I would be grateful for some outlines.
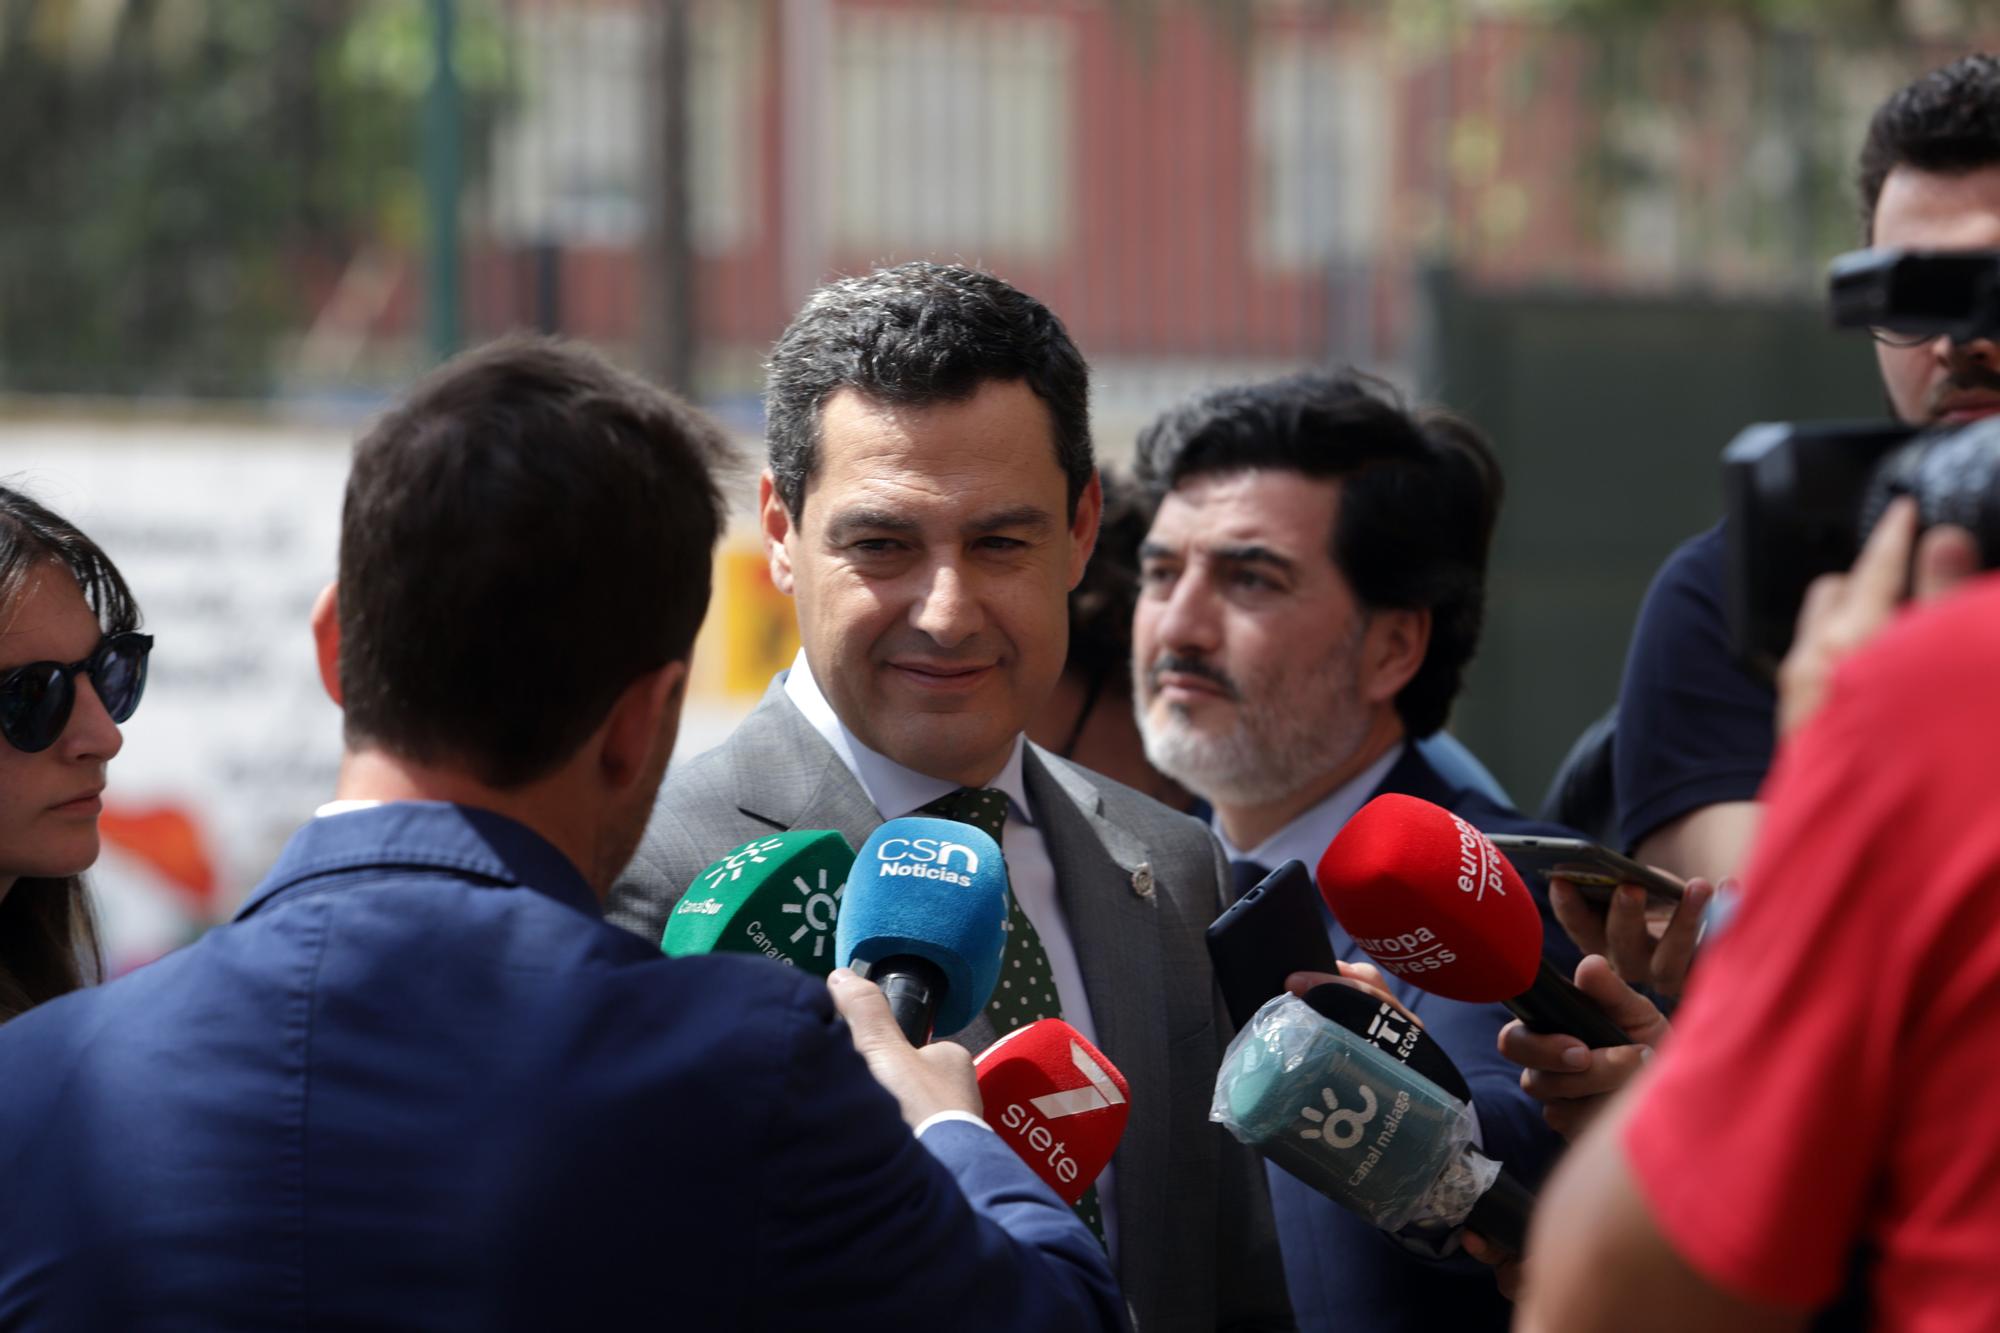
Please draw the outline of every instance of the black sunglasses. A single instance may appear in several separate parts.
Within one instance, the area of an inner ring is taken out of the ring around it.
[[[150,635],[129,631],[104,638],[88,658],[69,664],[46,661],[25,664],[0,675],[0,733],[15,750],[33,753],[46,749],[58,739],[71,716],[76,694],[74,678],[80,672],[87,673],[106,711],[115,723],[124,723],[136,709],[144,689],[148,656],[155,640]]]

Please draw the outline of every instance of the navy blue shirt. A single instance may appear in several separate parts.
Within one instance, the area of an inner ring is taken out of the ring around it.
[[[1776,699],[1771,685],[1747,672],[1732,658],[1724,609],[1725,565],[1723,526],[1719,524],[1677,548],[1658,572],[1642,605],[1628,653],[1620,694],[1613,757],[1620,837],[1628,850],[1673,819],[1712,804],[1755,799],[1773,753]]]
[[[528,828],[485,811],[443,804],[399,803],[321,818],[299,832],[233,924],[126,978],[43,1005],[0,1030],[0,1328],[513,1328],[902,1326],[1111,1327],[1124,1315],[1101,1248],[995,1135],[959,1121],[935,1125],[919,1143],[856,1055],[820,981],[748,956],[674,959],[601,919],[596,899],[570,862]]]

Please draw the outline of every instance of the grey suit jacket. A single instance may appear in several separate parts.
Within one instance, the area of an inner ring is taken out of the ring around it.
[[[1131,789],[1028,745],[1023,777],[1045,839],[1092,1012],[1098,1044],[1130,1081],[1132,1111],[1114,1163],[1118,1196],[1119,1277],[1140,1331],[1292,1328],[1263,1172],[1253,1155],[1207,1119],[1214,1078],[1231,1031],[1212,978],[1202,930],[1222,908],[1228,876],[1220,849],[1204,826]],[[856,847],[883,821],[857,780],[784,694],[780,675],[755,711],[723,745],[669,771],[639,853],[609,897],[609,919],[657,942],[675,902],[697,873],[739,844],[776,829],[835,829]],[[994,1039],[984,1015],[952,1038],[978,1052]]]

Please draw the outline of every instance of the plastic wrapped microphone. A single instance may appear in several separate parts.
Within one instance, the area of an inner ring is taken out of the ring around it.
[[[1383,1231],[1466,1226],[1492,1241],[1519,1251],[1533,1196],[1472,1146],[1477,1125],[1474,1108],[1378,1049],[1365,1038],[1323,1017],[1296,996],[1284,995],[1265,1004],[1228,1047],[1217,1080],[1210,1116],[1258,1153]]]

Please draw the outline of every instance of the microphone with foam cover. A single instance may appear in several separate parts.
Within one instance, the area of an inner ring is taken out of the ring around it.
[[[1541,915],[1517,871],[1481,831],[1441,807],[1415,797],[1392,793],[1375,797],[1349,820],[1321,857],[1316,878],[1329,908],[1359,946],[1384,969],[1431,993],[1466,1002],[1501,1003],[1535,1031],[1573,1034],[1593,1047],[1624,1046],[1632,1042],[1593,1002],[1543,959]]]
[[[1269,1001],[1231,1043],[1219,1070],[1210,1118],[1224,1124],[1235,1137],[1291,1175],[1387,1232],[1414,1226],[1448,1228],[1463,1225],[1518,1253],[1534,1197],[1498,1165],[1471,1148],[1477,1115],[1468,1104],[1375,1047],[1369,1040],[1321,1016],[1294,995]]]
[[[1075,1205],[1109,1162],[1118,1145],[1129,1115],[1129,1087],[1125,1078],[1097,1048],[1061,1018],[1044,1018],[1005,1035],[974,1060],[986,1121],[1065,1203]]]
[[[661,943],[662,951],[672,956],[718,953],[759,953],[824,978],[833,969],[835,929],[841,896],[855,854],[840,833],[826,830],[793,830],[755,839],[739,847],[697,875],[669,915]]]
[[[990,836],[967,823],[915,815],[884,822],[856,852],[836,926],[835,965],[852,967],[882,988],[904,1034],[919,1047],[936,1031],[954,1032],[971,1022],[987,1004],[998,978],[1008,907],[1008,883],[1000,848]]]

